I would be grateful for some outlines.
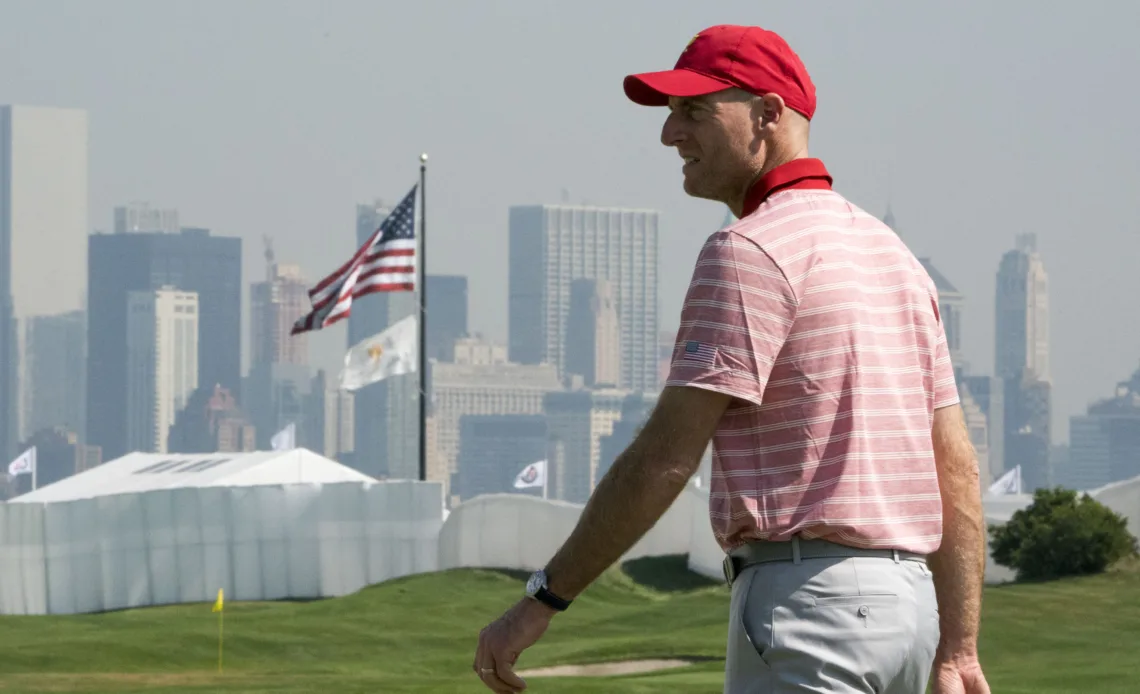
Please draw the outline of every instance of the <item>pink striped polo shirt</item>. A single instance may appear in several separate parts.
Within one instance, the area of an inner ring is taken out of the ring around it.
[[[709,237],[702,249],[685,299],[667,386],[705,387],[734,397],[715,434],[709,513],[716,539],[726,551],[750,539],[782,541],[796,534],[859,547],[892,548],[926,554],[937,549],[941,542],[942,510],[931,438],[933,410],[959,402],[933,280],[892,230],[830,189],[830,178],[820,161],[805,158],[775,169],[754,187],[742,219]]]

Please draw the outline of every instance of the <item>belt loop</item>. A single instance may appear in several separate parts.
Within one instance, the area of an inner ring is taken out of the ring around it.
[[[897,549],[892,549],[892,555],[893,559],[896,564],[900,563],[900,557],[899,550]]]
[[[800,542],[798,535],[793,535],[791,539],[793,558],[793,562],[796,564],[801,564],[802,562]]]

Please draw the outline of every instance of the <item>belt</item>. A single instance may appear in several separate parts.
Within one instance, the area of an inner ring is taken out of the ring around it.
[[[794,537],[789,541],[772,542],[766,541],[749,542],[730,551],[723,561],[723,571],[726,580],[730,586],[739,574],[747,568],[760,564],[787,561],[798,563],[805,559],[844,558],[854,558],[859,557],[892,559],[896,562],[905,561],[927,562],[925,555],[894,549],[866,549],[847,546],[824,540]]]

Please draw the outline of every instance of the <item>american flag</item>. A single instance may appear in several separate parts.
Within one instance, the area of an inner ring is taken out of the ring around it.
[[[309,291],[312,310],[294,323],[291,334],[321,329],[349,316],[353,299],[377,292],[416,290],[415,196],[418,186],[413,186],[411,190],[351,259]]]

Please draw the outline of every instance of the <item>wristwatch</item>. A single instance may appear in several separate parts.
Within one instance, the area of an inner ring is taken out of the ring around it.
[[[563,599],[549,591],[547,576],[544,570],[540,569],[532,574],[528,580],[526,586],[526,596],[530,598],[538,601],[558,611],[565,611],[570,605],[572,601]]]

